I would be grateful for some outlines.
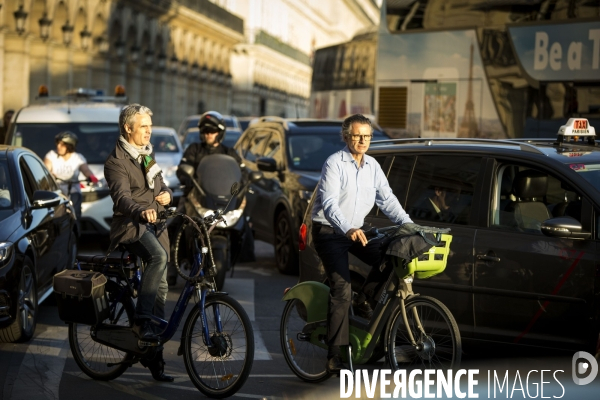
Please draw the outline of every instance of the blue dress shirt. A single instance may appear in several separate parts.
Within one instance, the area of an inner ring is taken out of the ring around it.
[[[409,216],[402,207],[390,187],[386,177],[377,161],[372,157],[365,154],[362,159],[362,166],[359,167],[347,147],[333,154],[325,161],[321,174],[321,178],[316,189],[316,196],[312,212],[312,221],[319,223],[332,226],[337,233],[344,234],[352,228],[359,228],[363,226],[365,218],[375,203],[390,220],[399,225],[412,222]]]

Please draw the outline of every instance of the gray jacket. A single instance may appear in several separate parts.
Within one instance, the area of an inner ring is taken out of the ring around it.
[[[104,175],[109,187],[111,197],[113,201],[113,218],[111,224],[110,237],[111,243],[109,252],[114,251],[120,243],[131,243],[139,240],[146,230],[146,222],[140,222],[140,215],[143,210],[152,208],[159,212],[166,209],[155,201],[155,197],[162,191],[167,191],[173,199],[172,191],[166,185],[161,174],[155,178],[154,189],[149,189],[146,183],[145,176],[141,164],[130,156],[117,142],[116,147],[106,160],[104,167]],[[156,235],[160,243],[169,255],[169,239],[165,221],[156,221]]]

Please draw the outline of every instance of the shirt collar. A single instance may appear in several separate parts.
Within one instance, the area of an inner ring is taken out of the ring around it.
[[[347,145],[342,149],[342,153],[341,157],[342,161],[347,162],[351,162],[355,161]],[[368,164],[369,164],[368,158],[366,154],[364,155],[363,156],[363,165]]]

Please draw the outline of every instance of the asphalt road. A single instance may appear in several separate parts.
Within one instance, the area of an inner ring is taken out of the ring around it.
[[[59,320],[57,309],[50,301],[40,306],[40,317],[34,339],[28,343],[12,344],[0,344],[0,399],[11,400],[61,399],[66,400],[92,399],[113,400],[140,398],[153,400],[164,399],[195,399],[204,397],[190,382],[181,357],[176,356],[181,329],[165,346],[166,372],[176,377],[175,382],[167,384],[155,382],[147,369],[137,364],[130,368],[118,379],[108,382],[93,381],[80,371],[71,355],[67,338],[67,326]],[[244,306],[252,322],[255,334],[256,353],[251,375],[235,397],[251,399],[340,399],[340,378],[334,377],[320,384],[308,384],[297,378],[288,367],[282,355],[279,339],[279,322],[284,305],[281,301],[284,289],[295,284],[298,278],[279,274],[274,266],[272,246],[257,241],[257,261],[236,266],[234,278],[227,277],[225,289]],[[479,348],[470,350],[464,355],[461,367],[466,370],[458,386],[454,385],[450,390],[451,398],[458,398],[463,392],[468,399],[468,371],[471,370],[474,381],[472,391],[479,398],[531,398],[600,399],[600,378],[585,386],[575,385],[571,376],[571,354],[509,352]],[[406,392],[398,391],[398,397],[413,398],[425,397],[429,393],[438,398],[436,386],[423,386],[423,381],[418,379],[416,384],[406,386]],[[167,313],[171,311],[184,284],[180,281],[169,293]],[[387,368],[382,362],[367,366],[369,382],[375,372]],[[361,398],[369,398],[364,376],[361,371]],[[93,240],[80,247],[91,252],[99,242]],[[382,394],[378,379],[374,387],[373,398],[380,398]],[[390,384],[384,388],[391,394],[396,387],[392,378]],[[446,392],[440,391],[441,398],[450,398]],[[351,398],[358,398],[354,391],[349,393]]]

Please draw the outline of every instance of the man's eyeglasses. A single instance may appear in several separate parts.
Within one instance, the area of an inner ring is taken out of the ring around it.
[[[347,135],[353,140],[351,141],[357,142],[361,140],[361,139],[364,141],[369,141],[372,139],[373,135]]]

